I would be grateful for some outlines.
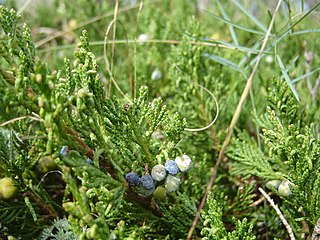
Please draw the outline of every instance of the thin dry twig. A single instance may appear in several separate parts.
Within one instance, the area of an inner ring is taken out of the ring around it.
[[[114,10],[99,16],[96,16],[85,21],[84,21],[76,26],[67,30],[62,31],[58,31],[51,35],[46,37],[35,43],[35,47],[38,48],[43,45],[53,40],[58,37],[65,35],[63,34],[67,34],[71,31],[81,28],[85,26],[93,23],[108,17],[112,16],[114,14]],[[124,12],[129,10],[134,9],[139,7],[139,5],[135,5],[131,6],[127,6],[122,8],[119,8],[118,12]],[[161,1],[159,0],[153,0],[155,1],[150,1],[150,3],[155,3]]]
[[[128,102],[132,103],[132,102],[125,94],[118,85],[113,76],[112,69],[111,69],[109,61],[107,55],[107,46],[106,48],[108,41],[108,35],[111,28],[115,23],[115,22],[116,21],[112,20],[109,25],[106,31],[104,41],[104,58],[108,74],[109,74],[111,80],[110,83],[112,82],[116,88],[120,93]],[[111,86],[110,84],[108,91],[108,96],[110,96]]]
[[[282,222],[286,228],[288,233],[291,240],[295,240],[295,239],[292,228],[291,227],[283,215],[278,207],[270,197],[262,188],[258,188],[259,190],[267,200],[276,212],[280,218]]]
[[[206,126],[201,128],[186,128],[183,130],[187,131],[192,132],[197,132],[205,130],[209,128],[215,123],[218,118],[219,114],[219,105],[217,100],[214,94],[206,88],[196,83],[193,83],[193,84],[207,92],[214,100],[216,107],[216,115],[214,119]]]
[[[132,93],[134,99],[135,97],[135,93],[137,81],[137,39],[138,25],[142,9],[144,3],[143,0],[141,0],[139,6],[139,8],[137,16],[136,25],[136,29],[134,35],[134,75],[133,84]]]
[[[316,102],[317,92],[319,88],[320,84],[320,74],[318,77],[315,82],[314,87],[311,81],[310,75],[311,71],[311,62],[313,61],[314,57],[313,52],[311,52],[306,50],[304,54],[306,62],[305,60],[305,62],[307,78],[307,85],[310,93],[315,104]]]
[[[26,119],[28,118],[36,121],[43,121],[43,119],[35,117],[28,115],[26,116],[18,117],[13,119],[7,120],[9,121],[3,122],[4,123],[0,124],[0,127],[2,127],[14,122]]]
[[[186,239],[189,240],[192,238],[192,235],[200,216],[200,213],[204,206],[208,195],[215,181],[218,169],[224,155],[224,153],[229,143],[235,126],[238,120],[246,99],[250,91],[254,78],[256,72],[261,59],[262,54],[265,48],[273,26],[276,16],[281,4],[282,0],[279,0],[277,6],[275,10],[268,29],[266,33],[255,64],[246,84],[245,88],[242,94],[239,102],[229,127],[227,135],[224,141],[221,149],[216,163],[210,179],[206,189],[205,193],[199,206],[195,217],[190,228]]]
[[[113,32],[112,39],[114,43],[116,35],[117,17],[118,13],[119,1],[117,0],[115,2],[114,12],[113,25]],[[112,74],[113,75],[114,58],[115,50],[115,45],[113,42],[112,46],[111,59],[111,67],[110,71]],[[113,81],[111,80],[109,83],[109,88],[108,90],[110,95]],[[106,46],[105,44],[104,46]],[[107,37],[107,34],[106,35]]]
[[[118,40],[112,41],[111,40],[106,43],[103,41],[94,41],[90,42],[90,46],[97,46],[105,44],[127,44],[144,43],[165,44],[171,44],[171,45],[175,44],[177,45],[182,43],[183,42],[179,40],[169,39],[165,40],[161,39],[145,39],[147,40],[141,39],[131,40],[125,39],[126,40],[122,39]],[[247,49],[240,48],[232,46],[226,45],[223,43],[214,42],[194,41],[190,41],[189,44],[194,45],[223,48],[236,51],[243,52],[249,54],[257,54],[260,52],[259,51]],[[67,45],[56,47],[47,47],[49,48],[39,50],[40,53],[57,50],[72,48],[76,45],[72,44],[74,45]]]

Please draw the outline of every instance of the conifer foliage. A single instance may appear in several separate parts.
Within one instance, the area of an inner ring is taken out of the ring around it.
[[[192,237],[196,239],[238,240],[271,239],[318,239],[320,224],[320,183],[319,96],[320,77],[314,77],[319,71],[320,58],[315,53],[314,34],[320,30],[308,28],[315,22],[308,19],[320,2],[312,7],[293,3],[284,0],[263,53],[257,56],[271,16],[259,11],[274,7],[260,0],[249,6],[241,0],[225,1],[156,1],[152,0],[138,1],[53,0],[37,4],[35,12],[25,10],[30,2],[17,8],[18,1],[2,1],[0,7],[0,239],[185,239],[191,226],[195,227]],[[241,108],[241,115],[219,167],[216,162],[244,87],[255,63],[260,55],[260,65],[252,86],[250,98]],[[217,173],[203,209],[198,208],[214,169]],[[201,216],[197,223],[191,221],[197,216]],[[310,38],[305,39],[303,34],[310,34]]]

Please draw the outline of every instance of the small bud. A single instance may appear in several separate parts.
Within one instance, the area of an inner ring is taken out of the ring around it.
[[[68,147],[67,146],[63,146],[60,151],[60,155],[65,156],[69,155],[68,154]]]
[[[177,190],[180,184],[180,179],[177,177],[170,175],[168,175],[165,180],[165,189],[169,192],[173,192]]]
[[[312,60],[313,62],[314,56],[313,52],[309,51],[306,51],[304,54],[305,59],[309,64]]]
[[[88,89],[84,88],[82,88],[78,90],[77,95],[79,98],[84,98],[88,96],[89,95],[91,94],[89,93]]]
[[[175,161],[175,162],[179,168],[181,172],[186,172],[191,169],[192,163],[191,159],[190,157],[186,155],[182,155],[182,156],[176,158]]]
[[[94,165],[94,162],[89,158],[87,158],[86,161],[88,164],[93,165]]]
[[[162,165],[157,165],[153,167],[151,173],[152,178],[156,181],[161,181],[165,179],[166,175],[166,170],[164,166]]]
[[[42,81],[42,75],[38,73],[38,75],[37,73],[35,79],[37,83],[41,83]]]

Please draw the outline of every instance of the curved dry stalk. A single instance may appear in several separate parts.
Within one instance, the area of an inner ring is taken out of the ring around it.
[[[224,141],[217,160],[213,171],[206,189],[205,193],[199,206],[195,217],[190,228],[186,239],[189,240],[192,238],[192,235],[200,216],[200,213],[204,206],[208,195],[215,181],[218,169],[224,155],[224,153],[229,143],[235,126],[238,120],[240,115],[246,99],[250,91],[254,78],[256,72],[262,56],[262,54],[265,48],[273,26],[276,16],[281,4],[282,0],[279,0],[277,6],[275,10],[267,31],[264,38],[263,42],[258,55],[257,60],[249,77],[245,86],[245,88],[242,94],[239,102],[230,124],[226,137]]]
[[[58,174],[63,175],[63,173],[59,170],[53,170],[51,171],[50,171],[45,174],[44,175],[41,179],[36,187],[36,189],[39,188],[39,187],[44,180],[49,174],[54,173],[60,173]]]
[[[192,132],[197,132],[205,130],[211,127],[216,121],[219,115],[219,106],[216,98],[213,93],[206,88],[196,83],[192,83],[195,85],[206,91],[207,93],[211,95],[215,102],[217,111],[216,114],[216,115],[212,122],[208,125],[204,127],[200,128],[186,128],[183,130],[187,131]]]
[[[7,121],[0,124],[0,127],[2,127],[14,122],[29,118],[30,119],[37,121],[44,121],[43,119],[27,115],[27,116],[18,117],[13,119],[11,119]]]
[[[280,218],[282,222],[286,228],[291,240],[295,240],[295,239],[292,228],[291,227],[283,215],[278,207],[270,197],[262,188],[258,188],[259,190],[267,200],[270,204],[273,207]]]

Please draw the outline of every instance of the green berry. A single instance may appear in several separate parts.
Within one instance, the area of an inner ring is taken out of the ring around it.
[[[155,189],[155,186],[151,187],[153,188],[147,189],[141,185],[139,189],[139,193],[147,197],[151,196]]]
[[[153,195],[154,199],[160,202],[165,201],[167,198],[167,196],[165,188],[161,186],[158,186],[154,192]]]
[[[7,200],[12,198],[15,197],[18,191],[18,187],[16,186],[15,186],[14,182],[11,178],[7,177],[0,179],[0,198]]]
[[[42,158],[38,161],[38,169],[43,173],[45,173],[55,169],[57,166],[54,160],[51,156],[46,156]]]

